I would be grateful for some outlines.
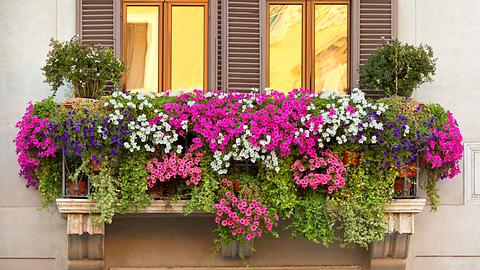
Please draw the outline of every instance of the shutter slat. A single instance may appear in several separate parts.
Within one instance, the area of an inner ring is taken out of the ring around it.
[[[80,7],[78,19],[78,33],[82,42],[94,45],[100,45],[114,49],[115,45],[115,20],[121,18],[115,18],[114,0],[80,0],[79,7]],[[109,82],[104,90],[110,93],[113,89],[113,84]]]
[[[79,31],[81,40],[86,43],[104,45],[113,48],[115,36],[114,27],[114,19],[115,15],[114,10],[114,0],[80,0],[80,27]]]
[[[228,89],[222,89],[225,90],[250,91],[251,89],[260,87],[260,76],[261,72],[260,67],[261,63],[260,40],[261,29],[260,24],[260,0],[222,0],[219,2],[228,1],[228,10],[219,10],[219,16],[223,19],[219,21],[220,28],[222,21],[228,28],[223,30],[227,33],[219,38],[227,37],[227,40],[222,40],[218,46],[218,52],[226,52],[228,56],[221,55],[227,57],[226,65],[222,66],[222,61],[218,62],[220,71],[217,74],[222,81],[227,80],[223,84]],[[220,50],[222,45],[227,46],[225,51]],[[227,17],[222,15],[227,13]],[[220,3],[219,8],[223,7]],[[225,44],[219,45],[223,42]],[[221,87],[222,84],[218,83]]]
[[[359,7],[359,54],[358,58],[359,58],[360,69],[366,62],[368,58],[375,50],[379,45],[392,38],[393,34],[393,0],[360,0]],[[363,89],[367,97],[374,98],[379,98],[383,96],[383,92],[380,90]]]

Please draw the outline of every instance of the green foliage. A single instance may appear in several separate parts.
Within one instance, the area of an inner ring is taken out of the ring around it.
[[[331,214],[338,224],[340,229],[343,229],[343,235],[340,239],[347,245],[359,245],[365,247],[372,242],[383,238],[385,232],[384,211],[386,204],[390,202],[393,198],[393,184],[398,171],[394,169],[382,170],[378,165],[378,156],[372,151],[363,152],[359,166],[348,167],[346,186],[332,196],[332,204],[333,210]]]
[[[107,81],[112,81],[117,87],[125,69],[120,59],[116,57],[112,49],[84,44],[76,37],[64,42],[52,39],[50,45],[51,49],[48,54],[45,66],[42,68],[45,78],[45,82],[49,84],[52,88],[54,96],[59,87],[65,84],[65,82],[70,83],[73,87],[73,96],[84,98],[97,98],[101,96]]]
[[[298,200],[298,204],[292,216],[289,228],[293,228],[292,236],[295,237],[302,236],[311,241],[318,243],[323,243],[326,247],[333,242],[335,238],[335,221],[327,210],[329,198],[325,196],[322,192],[316,191],[309,191],[307,194]]]
[[[61,158],[51,158],[49,159],[43,159],[40,161],[40,165],[37,172],[37,175],[39,183],[39,190],[41,194],[42,199],[42,203],[44,207],[50,206],[54,203],[56,198],[60,197],[61,193],[62,183],[62,179]]]
[[[293,179],[290,167],[293,162],[292,157],[287,157],[284,159],[279,160],[279,165],[280,171],[277,173],[273,170],[266,168],[265,166],[259,165],[259,171],[257,177],[257,184],[261,190],[263,195],[261,201],[265,202],[271,210],[274,210],[279,215],[285,218],[290,218],[298,203],[297,188]]]
[[[219,177],[216,173],[212,171],[210,164],[213,159],[212,155],[205,155],[202,159],[200,163],[200,167],[202,171],[202,179],[201,183],[197,186],[193,186],[190,195],[191,197],[187,204],[185,209],[185,213],[191,213],[194,211],[201,211],[210,212],[210,213],[214,211],[214,204],[218,202],[218,198],[220,189],[220,184]]]
[[[97,202],[97,209],[100,213],[98,220],[103,222],[111,223],[114,215],[118,214],[133,213],[140,209],[150,206],[151,198],[147,193],[146,177],[148,173],[146,169],[147,160],[147,156],[141,155],[136,156],[130,155],[122,158],[118,161],[121,165],[106,160],[102,162],[102,170],[96,175],[88,171],[88,176],[94,192],[89,195],[89,198]]]
[[[419,85],[426,82],[431,82],[436,70],[436,58],[434,58],[433,51],[431,47],[427,45],[421,45],[417,47],[407,44],[403,44],[397,40],[393,40],[379,47],[369,58],[367,62],[361,70],[360,83],[362,87],[373,89],[377,88],[383,90],[386,95],[391,95],[410,96]]]
[[[43,100],[39,102],[36,102],[33,108],[33,115],[41,119],[47,118],[51,118],[55,113],[57,108],[57,104],[55,102],[53,97],[48,97]]]

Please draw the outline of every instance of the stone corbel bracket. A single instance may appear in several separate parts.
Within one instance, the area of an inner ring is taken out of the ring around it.
[[[382,270],[386,269],[393,270],[404,270],[406,267],[406,261],[408,254],[410,235],[414,233],[414,227],[415,215],[423,211],[426,201],[425,199],[397,199],[387,206],[385,210],[385,215],[387,227],[385,238],[381,241],[376,241],[370,245],[370,270]]]

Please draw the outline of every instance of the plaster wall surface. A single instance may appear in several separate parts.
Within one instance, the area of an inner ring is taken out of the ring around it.
[[[49,211],[40,211],[40,199],[38,191],[25,189],[24,181],[17,176],[18,166],[16,162],[15,147],[12,142],[16,133],[15,123],[23,113],[28,100],[36,101],[49,94],[49,87],[43,83],[43,77],[40,69],[44,63],[48,48],[50,38],[67,39],[75,35],[75,0],[1,0],[0,5],[0,80],[0,167],[1,171],[0,178],[0,269],[40,269],[66,269],[67,242],[66,233],[66,221],[53,209]]]
[[[215,253],[213,248],[216,235],[214,231],[216,225],[213,220],[212,216],[196,217],[186,217],[181,215],[168,217],[150,217],[116,218],[112,225],[106,226],[105,255],[105,263],[107,268],[124,267],[216,267],[231,266],[244,267],[245,263],[238,259],[225,258]],[[280,228],[281,236],[277,239],[268,239],[256,241],[254,245],[256,252],[249,262],[253,268],[265,266],[273,267],[286,266],[339,266],[359,266],[363,269],[368,269],[368,251],[363,248],[341,248],[335,244],[327,248],[321,244],[317,244],[301,239],[294,240],[290,239],[289,234],[284,232]]]
[[[480,22],[477,11],[480,7],[480,2],[473,0],[454,1],[446,0],[399,0],[399,10],[398,14],[399,22],[398,36],[400,40],[417,45],[423,43],[431,45],[438,60],[436,76],[433,83],[424,85],[414,93],[414,97],[422,101],[439,103],[452,111],[458,121],[466,142],[480,142],[480,93],[478,85],[480,70]],[[466,172],[464,171],[452,181],[443,181],[439,184],[441,203],[437,213],[430,213],[426,211],[417,216],[415,226],[415,233],[412,237],[407,265],[407,269],[417,270],[428,269],[456,269],[463,270],[480,269],[480,246],[477,241],[480,237],[480,231],[478,227],[480,220],[480,204],[465,204],[464,191],[464,181]],[[475,167],[465,167],[473,171]]]

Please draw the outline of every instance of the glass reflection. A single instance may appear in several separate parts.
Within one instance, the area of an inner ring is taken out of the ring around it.
[[[269,87],[281,91],[288,92],[295,88],[301,87],[302,79],[302,5],[270,5],[270,14],[269,59]]]
[[[348,86],[348,9],[347,5],[327,5],[319,4],[315,6],[315,85],[315,91],[330,90],[335,90],[340,93],[344,93]]]
[[[172,46],[171,86],[172,90],[181,90],[203,89],[204,87],[204,15],[204,6],[172,6]]]
[[[127,6],[126,45],[126,64],[128,69],[127,74],[126,89],[133,92],[144,91],[158,91],[158,56],[159,14],[158,7],[136,6]]]

